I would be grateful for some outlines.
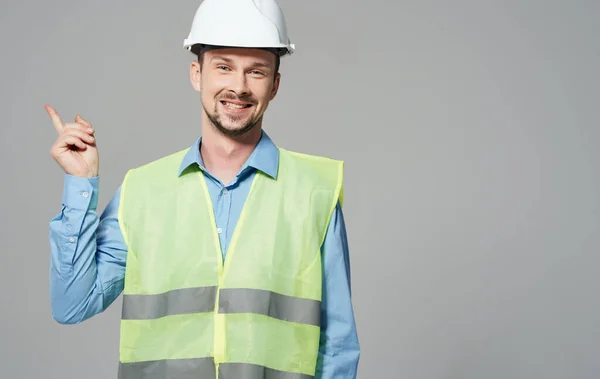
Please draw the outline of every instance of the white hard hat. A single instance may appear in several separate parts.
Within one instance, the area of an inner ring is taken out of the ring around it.
[[[204,0],[200,5],[194,17],[189,35],[184,41],[183,45],[186,50],[190,50],[195,44],[230,47],[250,47],[255,48],[278,49],[280,55],[292,54],[295,48],[288,36],[284,15],[276,0]]]

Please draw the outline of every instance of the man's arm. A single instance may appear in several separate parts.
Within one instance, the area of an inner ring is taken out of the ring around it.
[[[123,240],[117,219],[120,196],[120,187],[101,216],[97,215],[98,191],[98,177],[82,178],[65,174],[61,213],[51,220],[49,225],[51,254],[50,267],[50,296],[52,315],[55,320],[62,324],[72,324],[79,323],[105,310],[119,295],[123,291],[127,247]]]
[[[322,328],[316,374],[315,379],[355,379],[360,355],[360,350],[351,298],[351,285],[349,251],[345,225],[341,207],[338,203],[330,223],[325,240],[322,247],[323,275]]]

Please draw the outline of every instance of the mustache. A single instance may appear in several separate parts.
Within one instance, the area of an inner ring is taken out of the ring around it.
[[[218,99],[218,101],[222,101],[226,100],[233,101],[245,102],[253,105],[257,104],[257,100],[250,96],[237,97],[237,96],[231,94],[227,94],[222,96]]]

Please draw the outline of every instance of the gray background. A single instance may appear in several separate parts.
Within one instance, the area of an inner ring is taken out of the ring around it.
[[[346,216],[351,248],[353,297],[361,345],[360,378],[524,378],[598,378],[600,374],[600,309],[599,282],[600,96],[600,5],[598,1],[303,1],[281,0],[297,54],[282,61],[282,89],[268,111],[264,126],[279,146],[346,160]],[[190,145],[200,132],[199,95],[190,87],[188,69],[192,56],[182,50],[198,0],[159,1],[3,1],[0,13],[1,137],[2,259],[0,267],[0,365],[2,378],[95,379],[117,377],[120,298],[104,313],[78,326],[61,326],[51,318],[48,291],[48,222],[60,211],[63,174],[48,153],[57,135],[42,105],[50,102],[67,121],[79,112],[96,126],[100,155],[100,211],[106,205],[128,169]]]

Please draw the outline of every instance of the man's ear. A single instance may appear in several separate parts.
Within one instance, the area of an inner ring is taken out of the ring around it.
[[[279,74],[278,72],[275,77],[274,82],[273,88],[271,92],[270,100],[273,100],[277,94],[280,82],[281,76],[280,72]]]
[[[190,79],[192,86],[197,92],[201,92],[202,88],[201,77],[201,72],[200,63],[197,61],[193,61],[190,66]]]

